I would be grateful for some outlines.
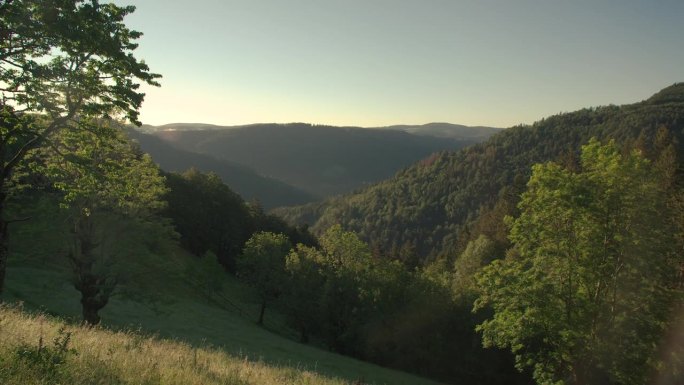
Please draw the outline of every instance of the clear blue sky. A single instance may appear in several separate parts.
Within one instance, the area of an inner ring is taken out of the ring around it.
[[[665,86],[684,80],[684,0],[472,0],[395,0],[115,0],[117,4],[134,4],[138,10],[126,20],[129,26],[144,33],[137,55],[163,76],[161,89],[150,89],[140,114],[143,123],[197,122],[230,125],[263,122],[305,122],[323,124],[371,126],[395,124],[420,124],[434,121],[505,127],[520,123],[530,123],[548,115],[590,106],[641,101]]]

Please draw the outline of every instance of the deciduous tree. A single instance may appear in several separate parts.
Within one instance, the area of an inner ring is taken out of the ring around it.
[[[485,345],[511,348],[519,368],[530,368],[539,384],[647,384],[647,376],[656,366],[655,353],[672,308],[683,297],[674,284],[679,256],[674,253],[673,222],[665,210],[667,199],[653,165],[637,152],[623,155],[612,141],[605,146],[593,139],[582,150],[580,171],[571,171],[554,163],[536,164],[519,206],[521,214],[510,222],[510,239],[513,245],[506,258],[495,261],[476,277],[481,291],[475,309],[491,307],[494,315],[479,325]]]
[[[283,308],[291,323],[300,333],[300,342],[306,343],[312,333],[317,333],[321,329],[320,320],[321,291],[325,283],[325,277],[323,269],[323,257],[321,252],[315,248],[299,244],[286,256],[286,267],[287,279],[282,298]]]
[[[258,320],[259,325],[263,324],[265,310],[268,303],[278,298],[282,291],[285,283],[285,260],[292,246],[286,235],[267,232],[257,232],[246,243],[242,253],[238,259],[237,268],[238,276],[250,285],[255,288],[259,296],[261,304]]]
[[[156,86],[159,75],[150,72],[148,66],[133,55],[140,33],[126,27],[123,19],[135,9],[131,6],[121,7],[111,3],[102,4],[96,0],[13,0],[0,2],[0,294],[3,287],[8,248],[8,220],[4,209],[13,172],[25,161],[28,152],[36,148],[61,130],[77,130],[84,127],[77,122],[93,117],[104,118],[121,115],[138,124],[138,110],[145,96],[139,89],[141,82]]]
[[[166,191],[163,178],[149,156],[136,150],[121,131],[114,130],[104,122],[91,122],[91,130],[63,131],[52,141],[54,146],[42,159],[45,173],[64,194],[63,205],[69,212],[71,247],[68,257],[72,267],[74,287],[80,292],[84,323],[99,324],[98,311],[106,305],[119,279],[118,268],[132,254],[141,252],[128,247],[142,234],[155,232],[153,227],[163,227],[165,223],[154,216],[166,204],[160,199]],[[87,124],[83,120],[78,124]]]

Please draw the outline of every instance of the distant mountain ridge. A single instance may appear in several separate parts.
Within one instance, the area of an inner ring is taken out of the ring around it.
[[[289,123],[285,124],[269,123],[256,123],[252,124],[227,126],[204,123],[171,123],[157,126],[145,124],[139,129],[147,133],[152,133],[160,131],[190,131],[241,129],[275,125],[281,126],[304,125],[308,125],[314,127],[330,127],[342,129],[385,130],[401,131],[417,135],[459,139],[476,138],[481,138],[490,136],[502,130],[502,128],[498,128],[485,126],[469,126],[443,122],[432,122],[420,125],[395,125],[370,127],[350,126],[339,126],[319,125],[303,123]]]
[[[422,125],[395,125],[383,127],[376,127],[379,129],[386,129],[404,131],[412,134],[437,137],[440,138],[467,139],[479,139],[483,140],[492,135],[497,133],[503,129],[499,128],[482,126],[469,126],[447,123],[434,122]]]
[[[511,127],[490,137],[487,141],[456,151],[438,153],[401,171],[391,178],[353,193],[298,207],[278,209],[277,213],[293,223],[306,223],[319,233],[334,224],[341,224],[345,229],[357,232],[366,240],[372,240],[377,248],[397,256],[404,250],[431,258],[447,255],[454,256],[478,232],[506,241],[506,230],[502,223],[503,216],[513,214],[520,194],[529,178],[532,164],[550,161],[559,161],[570,165],[578,156],[581,148],[592,136],[604,141],[612,138],[625,148],[640,148],[649,156],[657,156],[659,135],[664,131],[670,136],[677,153],[680,170],[684,170],[684,82],[664,89],[645,101],[628,105],[595,107],[548,117],[533,124]]]
[[[264,176],[282,181],[314,196],[323,197],[349,192],[390,177],[398,171],[435,152],[446,150],[455,150],[482,141],[499,129],[484,127],[471,127],[440,123],[436,123],[420,126],[394,126],[378,128],[342,127],[315,125],[302,123],[280,124],[256,124],[241,126],[219,126],[203,124],[176,123],[160,126],[143,125],[142,130],[179,149],[186,151],[203,154],[245,166]]]

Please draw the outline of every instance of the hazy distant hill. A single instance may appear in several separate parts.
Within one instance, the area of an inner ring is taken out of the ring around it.
[[[318,196],[323,197],[348,192],[390,177],[399,170],[437,151],[458,149],[483,140],[498,129],[483,127],[477,128],[439,123],[422,126],[397,126],[380,129],[368,129],[353,127],[316,126],[300,123],[287,124],[260,124],[232,127],[223,127],[200,124],[173,124],[155,127],[143,126],[144,130],[183,150],[206,154],[246,166],[265,176],[274,178]]]
[[[153,160],[160,165],[163,170],[181,172],[193,167],[203,171],[214,171],[232,189],[238,193],[246,200],[258,199],[265,208],[301,204],[315,200],[314,196],[278,180],[261,176],[252,170],[244,166],[210,156],[186,151],[174,147],[154,136],[142,133],[136,130],[130,130],[129,135],[140,144],[141,149],[152,156]]]
[[[652,155],[656,134],[662,127],[674,138],[679,156],[680,168],[684,159],[684,82],[667,88],[645,101],[629,105],[588,108],[545,118],[531,125],[512,127],[494,135],[485,142],[454,152],[442,152],[409,167],[390,179],[368,187],[358,192],[299,207],[280,209],[277,213],[296,223],[310,223],[315,231],[320,231],[336,223],[356,232],[386,251],[405,249],[424,255],[452,254],[467,241],[473,231],[500,232],[502,216],[515,205],[535,163],[550,161],[572,162],[578,156],[580,147],[593,137],[605,140],[612,138],[627,147],[640,147]]]
[[[485,140],[490,136],[502,130],[499,128],[480,126],[467,126],[448,123],[430,123],[422,125],[397,125],[378,128],[382,129],[386,129],[404,131],[412,134],[437,137],[442,138],[448,138],[464,140],[470,140],[481,141]]]

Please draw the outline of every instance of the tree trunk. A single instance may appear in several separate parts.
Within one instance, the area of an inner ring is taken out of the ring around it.
[[[92,273],[92,263],[80,261],[72,261],[74,264],[75,275],[74,286],[81,294],[82,313],[83,317],[83,323],[89,325],[96,325],[101,321],[98,313],[108,302],[110,291],[106,281],[106,277],[99,277]]]
[[[260,312],[259,317],[257,323],[259,325],[263,325],[264,315],[266,306],[266,302],[264,299],[261,304]]]
[[[106,306],[116,284],[115,280],[105,275],[97,275],[92,272],[92,262],[80,263],[77,261],[72,261],[74,264],[74,286],[81,294],[81,299],[83,320],[83,324],[96,325],[100,322],[100,318],[98,314],[99,310]]]
[[[2,216],[2,209],[0,208],[0,302],[2,302],[2,297],[4,290],[4,285],[6,272],[7,262],[9,252],[8,225],[7,221],[4,220]],[[0,202],[0,207],[1,207],[3,202]]]
[[[81,286],[82,290],[81,291],[82,296],[81,301],[82,307],[83,323],[92,326],[99,324],[100,320],[100,317],[98,313],[108,302],[108,296],[103,296],[94,279],[92,284]]]
[[[98,313],[108,302],[110,296],[114,289],[116,282],[114,278],[106,271],[100,274],[94,273],[94,265],[96,261],[95,251],[97,244],[94,239],[93,230],[93,224],[87,216],[78,219],[74,226],[73,232],[75,239],[75,244],[70,257],[72,264],[74,286],[81,294],[82,313],[83,317],[83,323],[89,325],[96,325],[101,321]]]
[[[300,330],[300,342],[306,344],[309,342],[309,336],[307,331],[306,328],[302,327]]]

